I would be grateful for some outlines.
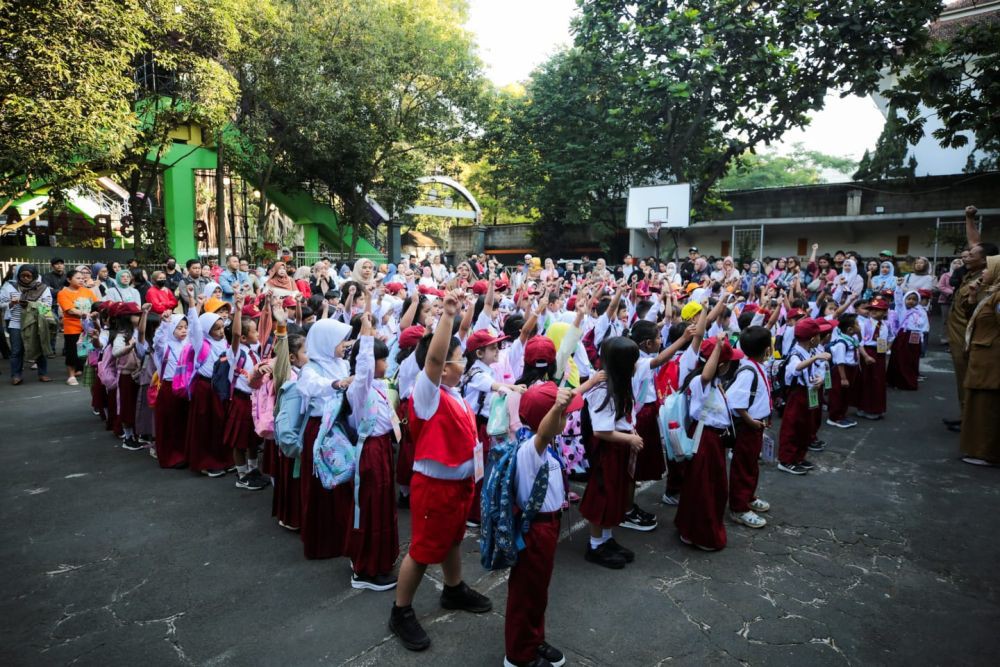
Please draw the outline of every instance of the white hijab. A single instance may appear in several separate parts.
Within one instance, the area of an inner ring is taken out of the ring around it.
[[[198,324],[203,336],[203,340],[208,341],[215,355],[218,356],[228,347],[228,343],[225,338],[217,340],[210,335],[210,331],[217,321],[222,318],[217,314],[209,312],[199,316],[198,320]]]
[[[309,329],[306,339],[306,344],[310,362],[313,362],[321,368],[326,376],[335,379],[344,379],[350,375],[349,363],[344,359],[336,357],[336,347],[349,336],[352,330],[351,326],[341,321],[330,319],[322,319],[313,324]]]

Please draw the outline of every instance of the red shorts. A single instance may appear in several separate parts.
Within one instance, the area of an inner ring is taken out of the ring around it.
[[[466,528],[466,518],[472,503],[475,486],[471,478],[463,480],[439,480],[415,472],[412,477],[410,490],[411,538],[409,556],[422,565],[442,563],[449,551],[463,540]]]

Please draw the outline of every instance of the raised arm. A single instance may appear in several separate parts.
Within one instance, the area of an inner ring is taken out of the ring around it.
[[[716,344],[712,352],[703,369],[700,377],[703,387],[708,385],[716,375],[719,359],[724,342],[728,337],[721,331],[717,336]]]
[[[696,330],[696,325],[689,325],[686,329],[683,335],[656,356],[650,363],[650,367],[654,369],[659,367],[667,362],[678,352],[688,345],[695,334]]]
[[[965,225],[967,240],[970,247],[981,242],[981,235],[976,223],[976,218],[978,211],[975,206],[971,205],[966,207],[965,212]]]
[[[424,366],[424,372],[429,380],[436,385],[440,385],[441,377],[447,357],[451,339],[454,320],[464,296],[463,291],[457,290],[445,295],[443,305],[444,309],[433,335],[427,353]]]

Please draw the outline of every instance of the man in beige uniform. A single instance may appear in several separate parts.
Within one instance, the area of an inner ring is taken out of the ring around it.
[[[982,243],[976,223],[977,210],[975,206],[968,206],[965,211],[966,234],[970,250],[965,263],[967,271],[963,277],[961,284],[955,291],[952,308],[946,324],[950,350],[954,366],[956,383],[960,405],[964,404],[965,378],[969,360],[965,339],[970,317],[977,303],[969,298],[985,269],[987,255],[997,255],[997,249],[994,244]],[[960,422],[944,420],[951,430],[958,430]]]

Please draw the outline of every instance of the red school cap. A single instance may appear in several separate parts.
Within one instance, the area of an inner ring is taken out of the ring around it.
[[[559,388],[554,382],[549,381],[532,386],[521,397],[519,407],[519,416],[522,423],[533,431],[537,431],[541,422],[555,404]],[[584,401],[581,395],[576,394],[564,411],[564,415],[582,409]]]
[[[797,308],[790,308],[786,313],[786,319],[789,320],[799,317],[805,316],[805,312],[801,309]]]
[[[576,307],[577,301],[577,297],[574,295],[567,300],[566,305],[566,311],[574,311]]]
[[[475,332],[467,338],[466,347],[466,351],[471,352],[484,347],[506,340],[508,337],[504,335],[496,335],[488,329],[484,329]]]
[[[399,293],[404,287],[403,283],[395,282],[390,282],[385,285],[385,289],[387,293],[395,295]]]
[[[817,321],[811,318],[804,318],[795,324],[794,330],[794,334],[797,339],[809,339],[822,333],[822,329]]]
[[[402,349],[408,349],[416,346],[426,333],[426,329],[421,325],[414,325],[406,328],[400,333],[399,342],[399,347]]]
[[[880,297],[876,297],[871,300],[868,306],[869,309],[884,310],[889,310],[889,306],[888,302],[884,299]]]
[[[543,366],[555,363],[556,357],[556,349],[553,341],[545,336],[535,336],[526,341],[524,353],[524,364],[527,366]]]
[[[734,349],[727,339],[722,344],[722,348],[720,352],[719,363],[723,363],[744,358],[745,354],[740,349]],[[712,337],[703,341],[699,349],[699,356],[703,359],[707,360],[714,351],[718,342],[717,338]]]
[[[487,281],[483,280],[478,280],[473,284],[472,289],[473,293],[477,295],[485,295],[488,291],[489,286]]]
[[[833,330],[839,326],[839,320],[828,320],[824,318],[821,318],[816,321],[820,329],[820,333],[824,334],[828,333]]]

